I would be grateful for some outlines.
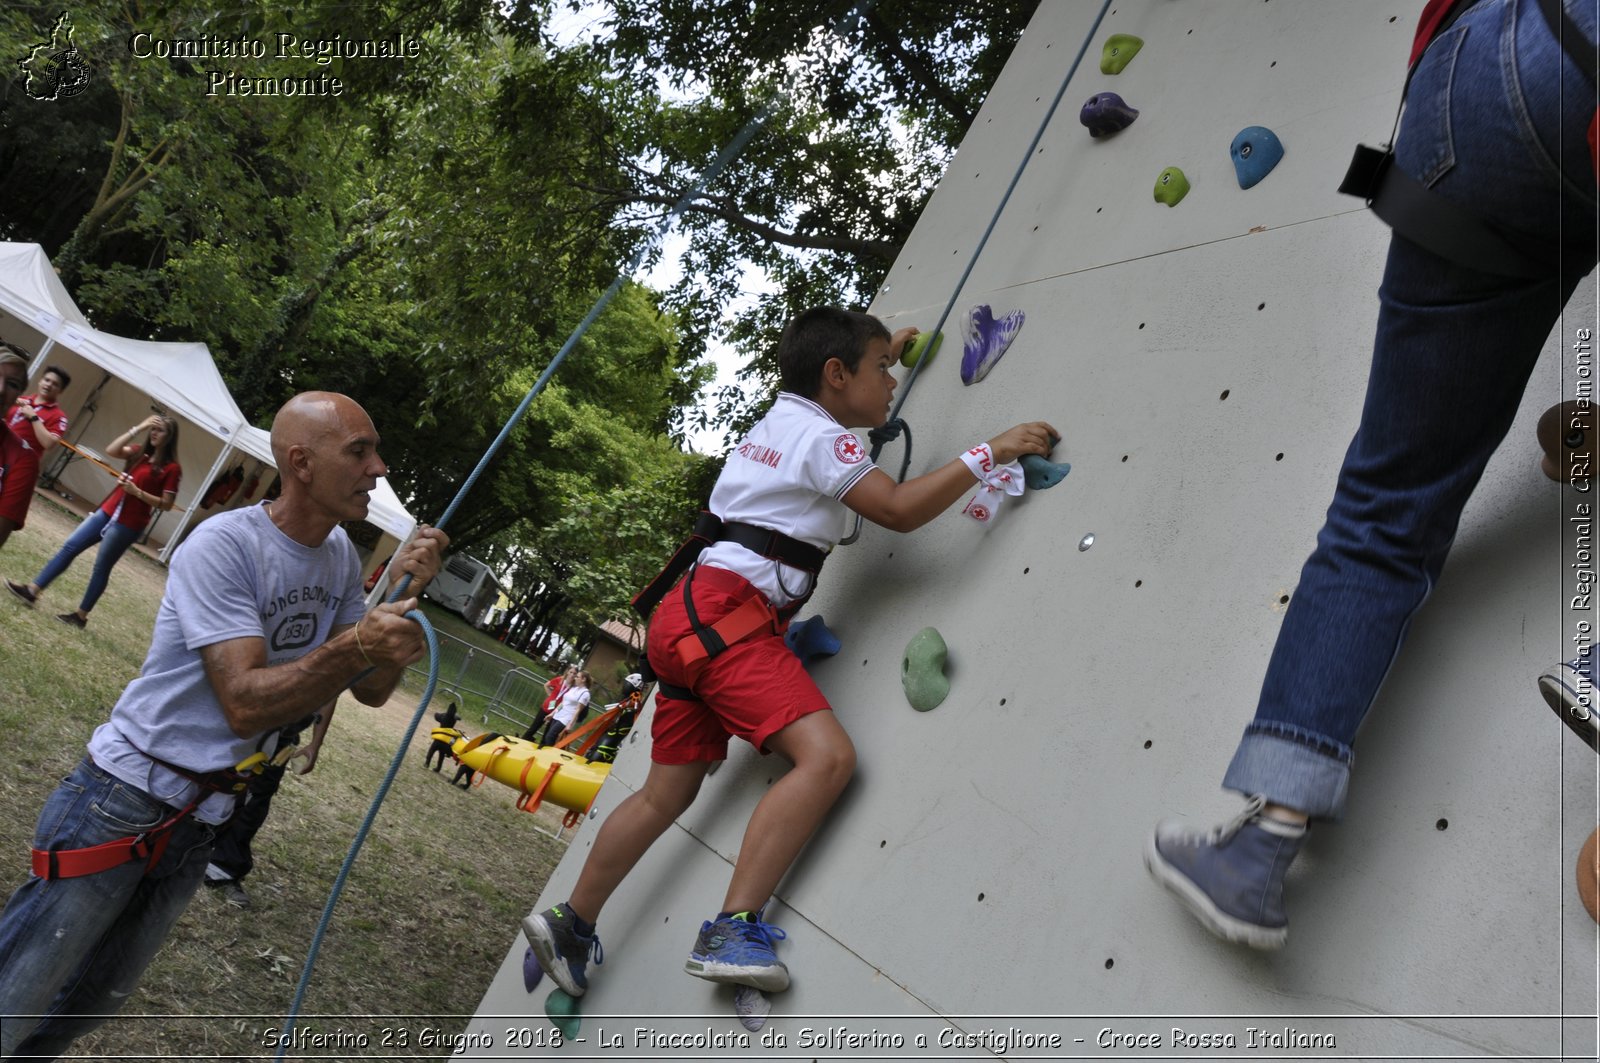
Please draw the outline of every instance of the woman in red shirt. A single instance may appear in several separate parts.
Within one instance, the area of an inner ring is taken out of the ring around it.
[[[62,622],[81,628],[85,627],[89,613],[106,588],[112,567],[145,530],[155,509],[172,510],[181,477],[181,468],[176,459],[178,427],[175,421],[154,414],[112,442],[107,455],[123,458],[127,464],[116,489],[87,517],[59,551],[27,585],[7,579],[7,589],[30,605],[81,553],[100,542],[92,574],[77,611],[57,615]],[[139,433],[149,432],[142,446],[137,440]]]

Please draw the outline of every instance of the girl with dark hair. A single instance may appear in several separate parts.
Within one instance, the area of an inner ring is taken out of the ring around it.
[[[86,626],[88,615],[108,584],[111,569],[148,526],[154,509],[172,510],[181,477],[181,468],[177,461],[178,425],[174,420],[154,414],[119,437],[107,449],[108,456],[123,458],[126,464],[118,484],[104,502],[83,521],[58,552],[27,585],[6,579],[8,590],[30,605],[84,551],[100,542],[94,568],[77,611],[58,615],[58,620],[81,629]],[[137,436],[148,432],[142,445]]]

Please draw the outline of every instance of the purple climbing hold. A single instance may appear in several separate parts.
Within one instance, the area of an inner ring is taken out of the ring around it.
[[[820,615],[815,615],[798,624],[791,624],[785,634],[785,644],[803,662],[808,663],[815,658],[835,656],[842,647],[840,640],[831,632]]]
[[[1108,136],[1128,127],[1138,116],[1140,112],[1126,103],[1117,93],[1101,92],[1087,100],[1080,111],[1080,122],[1089,130],[1091,137],[1098,138]]]
[[[967,312],[963,321],[964,348],[961,369],[961,379],[966,386],[983,380],[1003,356],[1023,325],[1025,318],[1023,310],[1016,310],[999,319],[995,318],[989,304],[979,304]]]
[[[544,973],[535,953],[531,946],[526,951],[523,962],[523,975],[526,992],[532,993],[541,981]]]

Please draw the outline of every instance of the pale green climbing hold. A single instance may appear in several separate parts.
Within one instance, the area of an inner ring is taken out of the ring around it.
[[[920,332],[906,348],[900,359],[900,364],[907,368],[914,368],[923,357],[925,353],[930,361],[936,354],[942,341],[942,332],[932,333]]]
[[[1154,200],[1170,207],[1176,206],[1190,192],[1190,184],[1182,170],[1175,166],[1164,169],[1158,177],[1154,190]]]
[[[1106,42],[1103,47],[1100,66],[1101,72],[1108,75],[1118,75],[1139,52],[1144,42],[1140,37],[1126,34],[1113,34]]]
[[[950,691],[950,684],[945,672],[948,656],[947,645],[936,628],[928,627],[918,632],[908,643],[902,662],[902,683],[910,705],[918,711],[928,711],[935,708],[944,701]]]
[[[558,987],[548,995],[545,1001],[545,1013],[564,1038],[569,1041],[573,1040],[580,1031],[581,1017],[580,1002]]]

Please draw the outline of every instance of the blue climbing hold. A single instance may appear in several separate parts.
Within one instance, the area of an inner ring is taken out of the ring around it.
[[[966,386],[982,380],[1000,360],[1020,330],[1025,320],[1024,312],[1018,309],[997,320],[988,304],[979,304],[967,312],[963,321],[964,348],[961,369],[961,379]]]
[[[1275,133],[1266,127],[1252,126],[1240,131],[1233,140],[1230,150],[1240,188],[1249,189],[1258,183],[1274,169],[1284,155],[1284,147]]]
[[[1019,458],[1024,471],[1025,484],[1029,490],[1043,490],[1054,486],[1062,481],[1071,470],[1071,463],[1054,463],[1039,455],[1027,454]]]
[[[1089,129],[1091,137],[1098,138],[1108,136],[1128,127],[1138,116],[1140,112],[1126,103],[1117,93],[1101,92],[1087,100],[1080,111],[1080,123]]]
[[[532,993],[541,981],[544,973],[535,953],[531,946],[526,951],[523,962],[523,975],[526,992]]]
[[[820,615],[815,615],[798,624],[791,624],[785,634],[785,644],[803,662],[809,663],[813,659],[832,656],[838,653],[842,646],[841,642],[829,629]]]

